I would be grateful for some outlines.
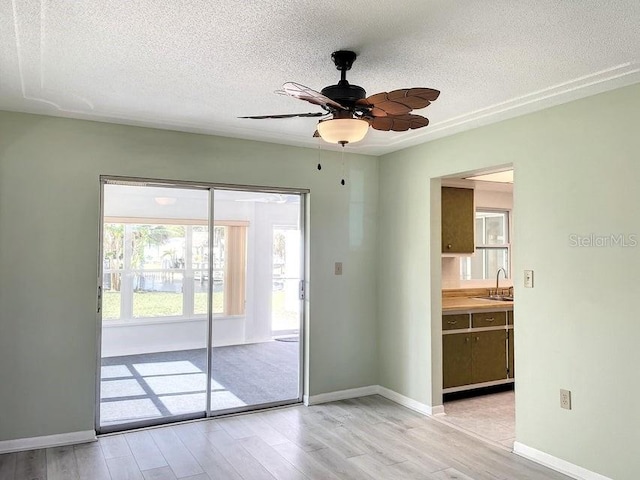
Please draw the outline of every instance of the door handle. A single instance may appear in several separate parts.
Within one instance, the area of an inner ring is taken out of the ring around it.
[[[98,286],[97,303],[97,313],[101,313],[102,301],[102,286]]]

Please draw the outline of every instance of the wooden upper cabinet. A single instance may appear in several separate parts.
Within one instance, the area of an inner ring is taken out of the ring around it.
[[[442,253],[470,254],[474,253],[474,225],[475,221],[474,200],[474,189],[447,187],[442,187]]]

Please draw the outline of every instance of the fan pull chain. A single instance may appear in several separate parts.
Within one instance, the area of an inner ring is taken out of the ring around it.
[[[318,143],[318,159],[317,170],[319,170],[319,172],[322,168],[320,160],[321,156],[321,146],[319,141]]]
[[[345,178],[345,170],[344,151],[344,142],[342,145],[342,178],[340,183],[344,186],[346,183],[344,176]]]

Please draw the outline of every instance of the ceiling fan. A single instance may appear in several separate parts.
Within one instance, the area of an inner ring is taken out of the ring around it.
[[[335,85],[326,86],[319,92],[294,82],[286,82],[276,93],[290,96],[319,106],[325,111],[319,112],[239,117],[253,119],[272,119],[302,117],[327,117],[320,120],[314,135],[328,142],[344,145],[362,140],[370,127],[377,130],[388,131],[403,131],[425,127],[430,123],[428,119],[420,115],[412,114],[412,110],[425,108],[441,94],[438,90],[420,87],[394,90],[390,92],[383,92],[367,97],[364,88],[350,84],[346,79],[346,72],[350,70],[357,56],[353,51],[341,50],[332,53],[331,57],[337,68],[341,73],[341,80]]]

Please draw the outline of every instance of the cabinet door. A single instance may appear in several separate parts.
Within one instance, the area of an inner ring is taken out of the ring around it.
[[[497,330],[493,331],[477,332],[472,334],[472,379],[473,383],[478,383],[499,380],[507,378],[507,334],[506,330]]]
[[[509,374],[509,378],[515,378],[515,374],[514,351],[514,330],[509,330],[508,338],[509,340],[508,358]]]
[[[471,354],[471,334],[453,334],[451,335],[443,335],[443,388],[455,387],[472,383]]]
[[[474,243],[474,225],[475,221],[474,202],[474,190],[464,188],[442,187],[442,253],[473,253],[475,248]]]

